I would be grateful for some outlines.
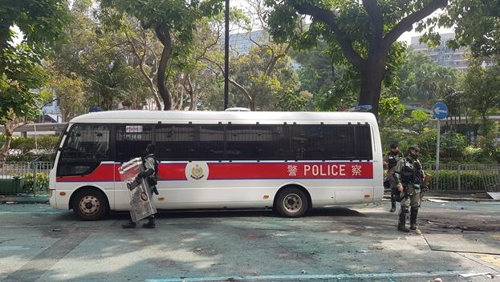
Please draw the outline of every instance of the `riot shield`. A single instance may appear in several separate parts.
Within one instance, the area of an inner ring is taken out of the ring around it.
[[[144,168],[141,158],[135,158],[123,164],[119,169],[121,180],[130,192],[130,203],[131,207],[130,212],[132,221],[136,222],[158,212],[152,198],[151,188],[145,178],[138,177],[139,173],[143,172]]]

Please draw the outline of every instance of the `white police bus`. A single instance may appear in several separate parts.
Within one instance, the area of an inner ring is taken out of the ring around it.
[[[97,220],[102,218],[110,211],[125,211],[129,209],[129,192],[120,178],[118,170],[122,163],[139,156],[148,143],[156,145],[156,156],[161,162],[159,166],[159,195],[154,198],[158,209],[227,209],[272,208],[285,217],[301,217],[311,208],[342,204],[379,202],[383,196],[383,165],[379,130],[375,116],[370,113],[348,112],[267,112],[233,111],[216,112],[202,111],[105,111],[86,114],[72,119],[63,133],[56,155],[54,167],[50,174],[50,204],[57,209],[72,209],[78,218],[85,220]]]

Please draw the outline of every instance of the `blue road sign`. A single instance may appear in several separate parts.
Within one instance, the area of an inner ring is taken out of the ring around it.
[[[447,106],[443,103],[437,102],[439,103],[434,104],[432,111],[434,116],[438,119],[445,119],[448,115],[449,112]]]

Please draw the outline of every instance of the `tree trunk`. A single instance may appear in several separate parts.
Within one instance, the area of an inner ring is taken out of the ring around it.
[[[0,163],[5,163],[7,156],[8,150],[9,152],[11,141],[12,143],[12,138],[13,132],[12,125],[9,125],[9,123],[5,124],[4,125],[5,142],[0,149]]]
[[[157,79],[158,91],[164,102],[164,110],[172,110],[172,98],[171,94],[166,86],[166,74],[166,68],[171,56],[172,52],[172,47],[171,36],[169,28],[163,25],[155,28],[156,33],[159,39],[164,47],[162,52],[160,61],[158,69]]]
[[[370,111],[376,115],[378,114],[378,106],[381,94],[381,85],[385,75],[385,62],[386,64],[385,54],[375,54],[375,59],[369,58],[366,62],[363,69],[361,71],[361,89],[359,94],[358,105],[371,105],[372,107]]]
[[[25,124],[25,122],[19,122],[21,121],[17,118],[12,118],[3,124],[4,127],[5,141],[0,149],[0,162],[1,164],[5,163],[12,140],[13,136],[14,129],[20,126]],[[16,116],[11,114],[11,117]]]

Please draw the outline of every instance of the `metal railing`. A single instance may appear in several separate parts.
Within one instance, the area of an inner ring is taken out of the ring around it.
[[[500,165],[472,164],[439,164],[439,173],[436,169],[436,164],[424,163],[423,167],[426,173],[433,175],[433,180],[430,185],[429,190],[439,192],[461,193],[478,192],[500,192]],[[0,179],[12,179],[13,177],[24,178],[32,177],[35,175],[44,174],[48,176],[50,170],[53,166],[52,162],[35,161],[29,162],[13,162],[0,164]],[[33,186],[37,187],[37,182],[38,177],[33,177]]]
[[[492,164],[439,164],[439,171],[436,171],[436,164],[423,164],[424,171],[434,176],[429,189],[432,191],[461,193],[478,192],[500,192],[500,165]]]
[[[31,193],[35,195],[41,193],[45,194],[48,187],[48,175],[53,166],[53,162],[38,161],[36,158],[34,161],[28,162],[7,162],[0,165],[0,194],[8,194]]]
[[[34,161],[36,162],[8,162],[0,165],[0,178],[8,178],[14,176],[18,176],[22,177],[28,174],[33,173],[43,173],[48,175],[53,166],[53,162]]]

